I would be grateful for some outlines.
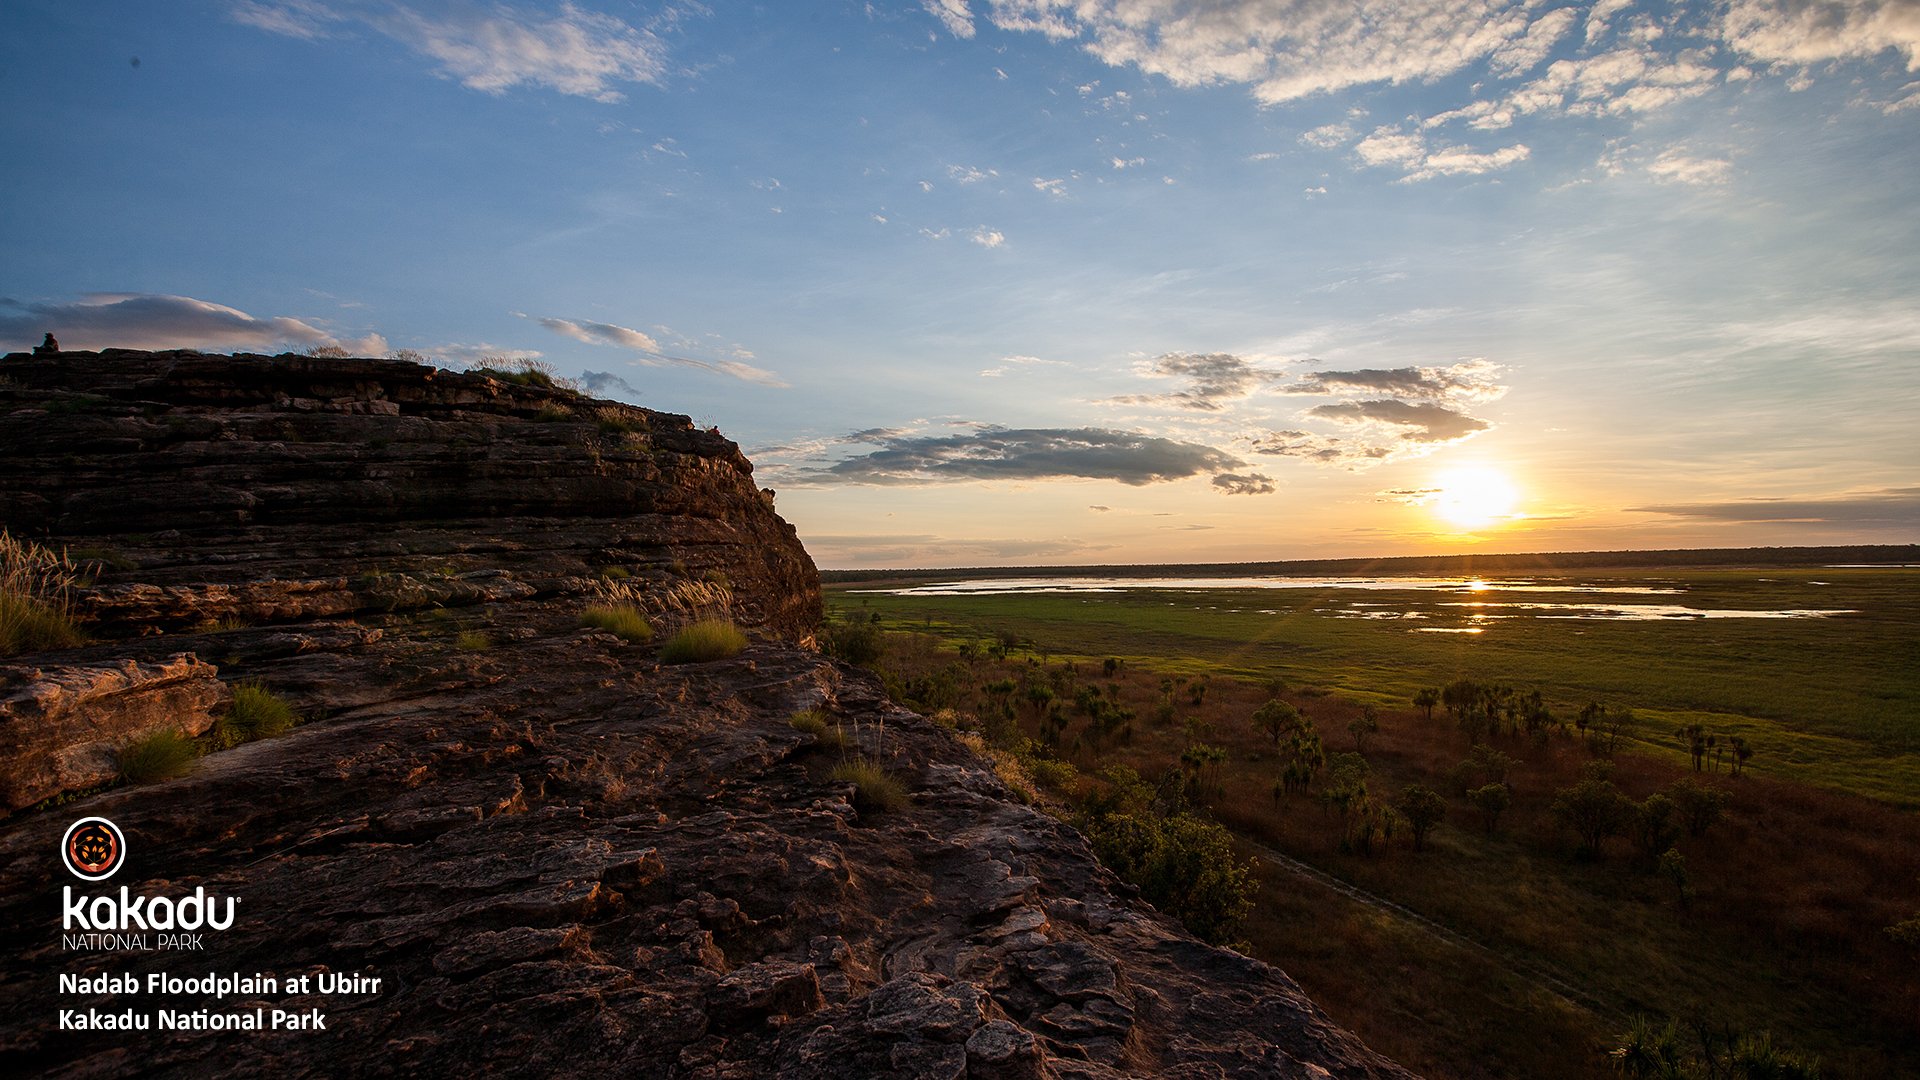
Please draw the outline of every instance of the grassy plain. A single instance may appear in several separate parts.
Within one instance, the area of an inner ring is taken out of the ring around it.
[[[1920,1076],[1920,981],[1913,954],[1883,932],[1920,909],[1920,595],[1920,571],[1769,568],[1765,570],[1580,571],[1581,583],[1680,588],[1679,594],[1483,593],[1488,600],[1558,603],[1678,603],[1697,608],[1850,610],[1853,614],[1811,619],[1675,619],[1645,622],[1518,617],[1485,621],[1482,634],[1410,632],[1412,625],[1469,626],[1459,593],[1330,589],[899,596],[862,592],[881,583],[837,583],[828,594],[836,619],[878,617],[891,633],[883,665],[897,677],[960,671],[957,709],[990,707],[980,688],[997,678],[1097,686],[1136,714],[1131,740],[1093,745],[1067,730],[1057,754],[1081,770],[1080,793],[1103,765],[1120,762],[1152,777],[1197,741],[1228,751],[1212,813],[1256,854],[1258,844],[1433,921],[1446,933],[1262,859],[1260,898],[1243,931],[1253,951],[1291,973],[1322,1006],[1385,1053],[1434,1078],[1610,1076],[1604,1053],[1637,1013],[1719,1030],[1770,1031],[1778,1043],[1821,1056],[1827,1077]],[[1440,789],[1471,744],[1445,717],[1411,707],[1413,691],[1464,677],[1538,690],[1563,719],[1590,699],[1635,709],[1643,725],[1615,762],[1614,781],[1636,801],[1694,774],[1676,730],[1688,722],[1749,740],[1756,754],[1738,781],[1709,757],[1700,779],[1730,793],[1727,815],[1705,835],[1680,840],[1693,892],[1688,902],[1617,839],[1598,860],[1580,860],[1549,810],[1555,793],[1576,783],[1591,754],[1570,732],[1541,740],[1497,735],[1492,742],[1513,758],[1513,805],[1493,832],[1451,791],[1448,816],[1418,854],[1400,839],[1368,856],[1342,850],[1340,816],[1310,795],[1273,796],[1278,758],[1247,720],[1280,680],[1335,753],[1357,748],[1346,725],[1372,703],[1381,729],[1368,739],[1369,786],[1385,802],[1415,782]],[[1422,619],[1341,617],[1354,610],[1426,616]],[[1040,734],[1038,719],[1021,710],[1027,733]]]
[[[1745,738],[1756,747],[1754,770],[1920,808],[1920,569],[1769,568],[1750,570],[1583,571],[1565,583],[1678,588],[1676,594],[1485,593],[1488,600],[1534,603],[1683,604],[1697,609],[1844,610],[1854,614],[1804,619],[1717,618],[1622,621],[1516,616],[1487,623],[1480,634],[1415,632],[1413,625],[1466,627],[1471,609],[1440,606],[1467,601],[1458,593],[1333,588],[1208,590],[1204,593],[1149,589],[1104,593],[1029,593],[991,596],[887,595],[882,582],[834,584],[828,594],[834,609],[878,612],[887,624],[985,644],[999,631],[1041,643],[1053,658],[1093,660],[1114,656],[1143,667],[1186,675],[1210,674],[1320,686],[1363,701],[1403,704],[1416,689],[1467,676],[1538,689],[1563,717],[1590,699],[1634,708],[1645,726],[1633,737],[1643,751],[1684,759],[1677,733],[1687,723]],[[1358,602],[1429,615],[1424,621],[1336,616]]]

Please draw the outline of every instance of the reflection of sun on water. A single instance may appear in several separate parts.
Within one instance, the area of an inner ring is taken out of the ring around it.
[[[1442,474],[1438,479],[1438,493],[1430,503],[1437,514],[1453,525],[1464,528],[1479,528],[1516,517],[1517,491],[1502,473],[1489,468],[1478,467],[1458,469]]]

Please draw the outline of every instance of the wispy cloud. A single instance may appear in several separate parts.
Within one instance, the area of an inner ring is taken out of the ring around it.
[[[706,360],[665,353],[656,339],[647,333],[627,327],[609,323],[548,317],[527,316],[557,334],[588,344],[624,348],[638,354],[633,362],[648,366],[676,365],[707,371],[770,387],[784,388],[789,385],[773,372],[736,360]]]
[[[1066,367],[1067,362],[1023,355],[1004,356],[997,365],[979,372],[979,377],[1002,377],[1014,368],[1039,366]]]
[[[1214,487],[1229,495],[1249,495],[1268,494],[1277,490],[1271,477],[1258,473],[1239,474],[1233,473],[1222,473],[1214,476],[1211,482]]]
[[[947,435],[874,434],[865,440],[882,448],[810,471],[815,481],[873,484],[911,484],[979,480],[1099,479],[1140,486],[1224,472],[1244,465],[1240,459],[1212,447],[1134,432],[1097,428],[1049,429],[990,429]]]
[[[1201,411],[1219,411],[1231,402],[1248,397],[1262,385],[1280,377],[1278,372],[1258,367],[1246,359],[1230,353],[1169,353],[1153,359],[1136,369],[1138,374],[1151,378],[1178,378],[1189,383],[1186,389],[1162,394],[1130,395],[1107,399],[1112,402],[1128,404],[1164,404]]]
[[[1788,499],[1751,499],[1715,502],[1665,504],[1629,507],[1627,511],[1733,523],[1883,525],[1920,526],[1920,488],[1905,487],[1832,497]]]
[[[966,0],[921,0],[923,8],[938,20],[955,37],[969,39],[975,36],[975,29]]]
[[[668,72],[667,45],[651,28],[637,28],[618,18],[563,2],[557,12],[497,5],[446,8],[430,14],[405,4],[300,0],[242,0],[230,9],[235,21],[266,31],[307,40],[329,37],[346,24],[358,24],[393,39],[435,64],[438,73],[484,93],[501,94],[518,87],[537,87],[609,103],[624,100],[621,84],[661,84]],[[677,9],[662,18],[675,19],[681,15]]]
[[[1503,396],[1507,388],[1495,383],[1501,368],[1483,360],[1473,360],[1445,367],[1413,367],[1311,372],[1281,389],[1288,393],[1326,395],[1361,393],[1428,400],[1489,401]]]
[[[1664,152],[1647,165],[1647,172],[1657,181],[1698,186],[1711,186],[1725,183],[1731,177],[1732,163],[1726,159],[1697,157],[1680,148],[1673,148]]]
[[[21,348],[40,343],[42,333],[53,332],[66,349],[96,349],[115,347],[150,349],[185,348],[238,349],[266,349],[286,347],[338,346],[356,355],[387,356],[390,347],[378,333],[345,339],[302,319],[285,316],[260,318],[229,306],[185,296],[135,293],[94,293],[71,301],[28,303],[0,298],[0,339]]]
[[[1321,405],[1308,410],[1307,416],[1353,425],[1378,424],[1396,428],[1400,439],[1415,443],[1435,443],[1455,441],[1488,429],[1492,424],[1443,405],[1427,403],[1411,403],[1393,399],[1372,399]]]

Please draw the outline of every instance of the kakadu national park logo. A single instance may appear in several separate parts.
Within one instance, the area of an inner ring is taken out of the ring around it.
[[[62,860],[69,871],[82,880],[92,882],[105,880],[119,870],[126,857],[126,843],[122,831],[109,820],[101,817],[87,817],[74,822],[66,832],[61,845]]]

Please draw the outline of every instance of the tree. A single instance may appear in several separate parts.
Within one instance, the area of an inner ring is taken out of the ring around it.
[[[1304,722],[1299,710],[1288,702],[1275,699],[1267,702],[1258,708],[1253,715],[1252,723],[1256,730],[1266,733],[1272,740],[1277,751],[1284,738],[1301,727]]]
[[[1491,783],[1467,792],[1468,801],[1481,812],[1486,831],[1490,834],[1496,830],[1499,817],[1511,804],[1511,792],[1504,783]]]
[[[1676,848],[1670,847],[1661,856],[1657,865],[1658,873],[1676,887],[1676,900],[1684,910],[1689,908],[1695,892],[1691,886],[1684,856]]]
[[[1418,852],[1423,850],[1426,835],[1445,817],[1446,803],[1438,793],[1422,785],[1414,784],[1404,789],[1394,806],[1412,834],[1414,850]]]
[[[1675,803],[1666,795],[1657,793],[1650,796],[1636,808],[1631,827],[1631,837],[1642,858],[1650,862],[1659,859],[1679,838],[1682,828]]]
[[[1727,741],[1731,748],[1734,760],[1732,765],[1731,774],[1736,777],[1741,775],[1749,759],[1753,756],[1753,751],[1744,738],[1740,736],[1729,736]]]
[[[1680,821],[1690,836],[1698,837],[1704,834],[1719,818],[1728,800],[1727,792],[1684,778],[1670,787],[1665,794],[1674,804]]]
[[[1332,756],[1329,762],[1329,780],[1320,797],[1328,804],[1339,808],[1344,820],[1353,808],[1368,796],[1367,782],[1370,766],[1360,754],[1340,753]]]
[[[1191,704],[1197,708],[1202,706],[1208,689],[1207,679],[1203,676],[1193,680],[1188,687],[1189,696]]]
[[[1365,754],[1367,738],[1379,730],[1376,708],[1372,704],[1364,705],[1361,714],[1347,725],[1349,732],[1353,735],[1357,752]]]
[[[1441,701],[1440,692],[1437,688],[1422,688],[1412,697],[1412,702],[1415,706],[1424,710],[1425,720],[1430,723],[1432,719],[1433,709]]]
[[[1620,834],[1633,820],[1636,807],[1611,781],[1592,776],[1574,786],[1559,792],[1550,808],[1553,815],[1574,832],[1581,842],[1580,854],[1590,856],[1600,855],[1602,843],[1608,838]]]
[[[1702,771],[1703,760],[1708,748],[1708,736],[1703,725],[1696,723],[1684,726],[1681,733],[1688,745],[1693,768],[1696,773]]]

